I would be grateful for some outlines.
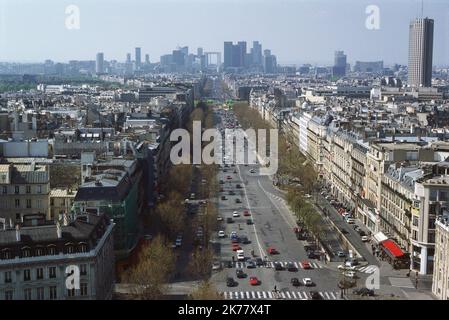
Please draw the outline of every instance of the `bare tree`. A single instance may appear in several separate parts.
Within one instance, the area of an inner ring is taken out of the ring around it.
[[[209,281],[208,280],[206,281],[202,281],[196,290],[195,290],[191,293],[190,298],[194,300],[221,300],[223,299],[223,295],[219,293],[215,286]]]

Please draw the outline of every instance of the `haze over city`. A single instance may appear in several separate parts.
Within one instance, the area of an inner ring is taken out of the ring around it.
[[[0,0],[0,61],[15,62],[40,62],[46,59],[62,62],[73,60],[92,60],[97,52],[104,52],[106,60],[123,61],[127,52],[136,47],[142,47],[143,52],[149,53],[151,62],[159,61],[160,56],[178,46],[188,46],[193,50],[199,46],[208,51],[223,51],[223,41],[259,41],[277,53],[279,64],[298,64],[305,63],[332,64],[334,50],[344,50],[348,55],[348,61],[384,60],[385,64],[407,64],[408,30],[410,21],[421,15],[421,0],[378,1],[370,0],[317,1],[305,0],[218,0],[204,1],[158,0],[142,1],[134,0],[90,1],[86,0],[68,1]],[[434,66],[449,65],[449,48],[447,39],[449,35],[449,2],[444,0],[424,1],[424,16],[432,17],[435,21],[434,44]],[[68,30],[65,26],[65,7],[73,4],[80,8],[80,30]],[[368,5],[377,5],[380,10],[380,30],[369,30],[364,26],[368,15],[365,10]]]

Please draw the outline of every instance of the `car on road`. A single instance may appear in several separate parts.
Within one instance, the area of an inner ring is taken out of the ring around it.
[[[355,223],[355,219],[351,218],[349,218],[345,221],[349,224],[354,224]]]
[[[341,258],[342,258],[346,257],[346,253],[342,251],[337,251],[336,255]]]
[[[340,270],[348,270],[352,271],[357,269],[356,268],[355,266],[339,265],[337,268]]]
[[[238,198],[236,198],[235,201],[235,203],[242,203],[242,201]]]
[[[363,287],[365,288],[361,288],[355,289],[353,290],[353,294],[363,296],[374,296],[374,290],[370,289]]]
[[[221,195],[221,200],[227,200],[227,197],[223,195],[222,197]]]
[[[247,238],[249,237],[243,236],[241,237],[240,238],[240,242],[243,244],[249,244],[252,242]]]
[[[219,184],[224,184],[224,181],[220,179],[219,182]]]
[[[250,219],[247,219],[246,222],[247,225],[252,225],[253,223],[254,222]]]
[[[238,217],[241,215],[236,211],[233,212],[233,217]]]
[[[249,211],[250,210],[244,210],[243,215],[246,216],[250,216],[251,215]]]
[[[362,242],[367,242],[371,239],[367,236],[365,235],[361,237]]]
[[[310,295],[312,300],[321,300],[322,298],[320,294],[318,293],[320,292],[314,291],[310,291]]]
[[[344,234],[348,234],[349,232],[345,229],[341,229],[341,233]]]
[[[309,250],[308,252],[307,250],[307,257],[310,259],[315,259],[316,257],[315,252],[313,250]]]
[[[265,264],[262,258],[258,257],[257,259],[256,257],[256,265],[259,266],[264,266]]]
[[[243,187],[239,184],[237,184],[236,187],[237,189],[241,189]]]
[[[235,221],[230,217],[229,216],[226,220],[227,223],[232,223]]]
[[[213,262],[212,266],[212,270],[218,270],[222,267],[221,266],[220,262]]]
[[[252,260],[250,260],[246,262],[246,267],[252,269],[250,268],[255,268],[257,267],[255,262]]]
[[[218,217],[217,215],[217,221],[223,221],[223,217],[219,215]]]
[[[246,276],[246,275],[242,269],[236,269],[236,277],[239,278],[245,278]]]
[[[257,171],[255,169],[251,169],[250,172],[251,173],[255,173]]]
[[[229,174],[226,178],[226,179],[231,180],[232,178]]]
[[[222,230],[221,229],[218,233],[218,237],[221,238],[227,237],[226,236],[226,235],[224,231]]]
[[[301,284],[298,278],[291,278],[291,284],[296,287],[301,285]]]
[[[235,195],[235,192],[231,190],[227,193],[229,193],[229,195]]]
[[[306,194],[305,193],[304,198],[308,199],[312,197],[310,194]]]
[[[286,267],[288,271],[292,272],[296,272],[297,271],[297,267],[295,266],[293,262],[288,262],[287,265],[287,267]]]
[[[241,261],[245,260],[244,251],[242,250],[237,250],[237,258],[240,262]]]
[[[176,247],[180,247],[182,244],[182,239],[176,239],[175,243]]]
[[[224,266],[227,268],[232,268],[233,266],[233,265],[232,261],[228,261],[230,260],[224,262]]]
[[[253,286],[261,284],[260,283],[260,282],[258,278],[254,276],[251,276],[249,279],[249,284]]]
[[[274,267],[274,268],[276,271],[280,271],[284,270],[284,269],[281,263],[276,261],[276,262],[273,263]]]
[[[346,271],[342,273],[344,274],[343,275],[346,277],[351,278],[355,278],[356,276],[356,272],[354,271]]]
[[[241,248],[239,244],[235,243],[233,243],[232,246],[232,251],[237,251],[241,250]]]
[[[306,269],[311,269],[311,266],[309,262],[307,261],[303,261],[301,262],[302,268],[308,270]]]
[[[226,285],[229,287],[233,287],[239,284],[233,279],[235,278],[231,277],[227,277],[226,281]]]
[[[268,246],[267,251],[270,255],[279,254],[279,252],[273,247],[269,247]]]
[[[303,284],[306,286],[313,286],[313,282],[311,278],[303,278]]]

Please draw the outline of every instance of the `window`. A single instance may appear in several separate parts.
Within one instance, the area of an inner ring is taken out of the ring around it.
[[[16,221],[20,221],[21,219],[21,214],[20,213],[16,213]]]
[[[30,248],[23,248],[22,251],[22,257],[29,257],[31,256],[31,252]]]
[[[43,279],[44,277],[44,272],[43,268],[37,268],[36,273],[36,278],[39,279]]]
[[[81,264],[80,267],[80,275],[86,275],[87,273],[87,265],[85,264]]]
[[[87,252],[87,245],[83,243],[79,245],[79,252],[83,253]]]
[[[417,216],[413,216],[413,226],[418,227],[419,221],[418,217]]]
[[[56,250],[54,246],[49,246],[48,249],[48,254],[50,255],[54,255],[56,254]]]
[[[40,247],[38,248],[36,248],[35,253],[36,256],[43,256],[44,254],[44,249]]]
[[[12,257],[10,250],[7,249],[3,251],[3,259],[11,259],[11,255]]]
[[[2,191],[3,194],[7,194],[7,186],[3,186]]]
[[[70,244],[66,246],[66,253],[70,254],[74,253],[74,246],[71,244]]]
[[[4,282],[6,283],[10,283],[12,282],[11,271],[7,271],[5,272],[4,273]]]
[[[54,206],[54,198],[51,198],[50,201],[50,205],[53,206]]]
[[[37,193],[42,193],[42,187],[43,186],[39,185],[37,187]]]
[[[70,297],[74,297],[75,295],[75,290],[74,288],[72,289],[68,289],[67,292],[67,296]]]
[[[439,201],[449,201],[448,192],[446,191],[440,191],[439,194]]]
[[[13,290],[6,290],[5,293],[5,300],[13,300]]]
[[[56,278],[56,267],[49,267],[49,278]]]
[[[27,288],[25,289],[24,290],[24,300],[31,300],[32,298],[32,290],[31,288]]]
[[[36,296],[37,300],[43,300],[45,299],[44,294],[44,288],[42,287],[40,287],[36,289]]]
[[[26,193],[29,194],[31,193],[31,186],[26,186]]]
[[[42,209],[42,200],[40,199],[38,199],[36,203],[36,207],[39,209]]]
[[[25,271],[24,269],[24,281],[30,281],[31,279],[31,274],[30,269],[26,269]]]
[[[414,161],[418,160],[418,152],[416,151],[410,151],[406,152],[406,160],[409,160]]]
[[[15,199],[15,208],[20,208],[20,199]]]
[[[433,189],[431,189],[430,192],[429,200],[432,201],[436,201],[437,199],[437,190]]]
[[[83,296],[87,296],[88,291],[88,287],[87,283],[81,283],[80,286],[80,295]]]
[[[32,205],[31,206],[32,202],[31,199],[27,199],[26,202],[26,208],[29,209],[30,209]]]
[[[55,286],[50,286],[49,289],[49,299],[52,300],[56,300],[57,298],[57,287]]]
[[[15,186],[15,194],[19,194],[20,192],[20,187],[19,186]]]

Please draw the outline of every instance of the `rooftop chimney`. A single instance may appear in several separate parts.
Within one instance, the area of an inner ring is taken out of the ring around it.
[[[17,223],[16,228],[16,241],[19,242],[21,241],[21,236],[20,227]]]

